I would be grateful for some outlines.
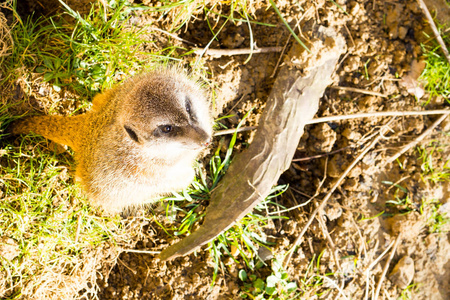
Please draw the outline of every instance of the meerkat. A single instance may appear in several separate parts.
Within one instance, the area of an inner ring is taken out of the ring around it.
[[[8,130],[11,134],[35,133],[61,144],[67,145],[73,149],[76,163],[75,176],[91,200],[106,211],[112,213],[121,212],[124,208],[150,202],[154,199],[189,186],[195,175],[193,165],[202,150],[210,144],[212,135],[212,121],[209,104],[199,84],[177,69],[161,69],[133,77],[117,87],[94,97],[92,108],[84,114],[70,117],[60,116],[33,116],[20,119],[12,123]]]

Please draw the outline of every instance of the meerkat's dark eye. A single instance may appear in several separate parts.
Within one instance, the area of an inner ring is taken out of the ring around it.
[[[188,114],[191,114],[191,103],[189,98],[186,98],[185,107]]]
[[[125,125],[124,128],[126,132],[127,132],[131,139],[135,141],[135,142],[139,142],[139,139],[137,135],[134,130],[133,130],[129,127]]]
[[[187,112],[191,120],[196,121],[197,121],[195,114],[192,109],[192,106],[190,98],[186,96],[185,105],[186,112]]]
[[[169,133],[173,131],[173,126],[171,125],[164,125],[160,126],[161,131],[164,133]]]

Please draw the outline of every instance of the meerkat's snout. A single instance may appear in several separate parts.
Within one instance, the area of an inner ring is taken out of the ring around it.
[[[191,127],[190,130],[189,135],[191,135],[193,141],[202,147],[206,147],[210,145],[212,138],[211,134],[207,132],[201,128],[197,127]]]

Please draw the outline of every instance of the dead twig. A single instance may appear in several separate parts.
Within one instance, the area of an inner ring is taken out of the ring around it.
[[[423,0],[418,0],[419,5],[423,11],[425,16],[426,17],[435,36],[446,58],[450,65],[450,55],[448,50],[440,34],[426,5]]]
[[[344,22],[344,27],[346,30],[350,38],[354,48],[356,48],[356,45],[350,31],[349,30],[346,24]]]
[[[401,234],[399,234],[396,239],[394,245],[386,263],[384,267],[376,288],[375,295],[373,299],[376,300],[378,299],[379,291],[380,293],[381,286],[386,274],[389,267],[391,261],[401,240]]]
[[[366,241],[363,235],[362,234],[360,229],[358,225],[352,215],[351,220],[357,230],[357,232],[361,242],[360,241],[360,245],[362,245],[362,248],[364,253],[364,257],[367,258],[368,256],[366,246]],[[360,247],[361,249],[361,246]]]
[[[135,275],[137,274],[137,271],[132,269],[133,268],[131,268],[123,261],[119,258],[117,258],[118,263],[119,262],[126,268]]]
[[[382,97],[387,97],[389,96],[381,93],[368,90],[365,90],[356,88],[339,86],[330,86],[330,88],[334,89],[347,91],[360,93],[365,94]]]
[[[80,213],[77,217],[77,227],[75,237],[75,243],[78,243],[80,233],[81,229],[81,215]]]
[[[348,146],[343,148],[342,148],[329,152],[312,156],[300,158],[297,158],[292,160],[293,162],[306,161],[327,156],[352,148],[354,148],[355,147]]]
[[[369,298],[369,285],[370,270],[379,263],[379,262],[385,256],[389,250],[394,245],[395,241],[392,241],[379,257],[372,262],[369,266],[366,271],[366,289],[365,300],[368,300]],[[378,241],[377,240],[377,244],[378,246]],[[376,249],[377,247],[377,246],[375,247]]]
[[[283,49],[283,47],[264,47],[262,48],[258,48],[250,49],[252,48],[230,49],[210,49],[198,48],[194,48],[194,53],[200,56],[203,52],[205,55],[220,56],[227,56],[242,55],[260,53],[264,53],[281,52]]]
[[[188,44],[196,46],[196,44],[192,42],[179,37],[178,35],[168,32],[157,27],[152,27],[149,29],[153,30],[158,31],[167,35],[175,39],[185,43]]]
[[[331,196],[337,188],[342,182],[348,174],[353,168],[368,152],[371,149],[378,143],[384,133],[387,129],[389,125],[394,119],[393,117],[380,131],[380,135],[374,138],[374,139],[353,161],[345,170],[334,184],[322,201],[311,214],[307,222],[304,226],[302,230],[291,248],[288,252],[284,260],[283,265],[285,269],[288,265],[294,251],[301,243],[301,241],[304,235],[319,211],[323,210],[323,209]]]
[[[373,117],[399,116],[413,116],[422,115],[445,114],[449,114],[450,110],[446,109],[440,110],[416,111],[395,111],[375,112],[355,114],[338,116],[334,116],[324,117],[313,119],[306,124],[314,124],[319,123],[336,121],[352,119],[356,118]]]
[[[337,116],[331,116],[318,118],[310,120],[305,124],[316,124],[320,123],[338,121],[358,118],[375,117],[398,116],[412,116],[425,115],[444,114],[446,115],[450,113],[450,110],[446,109],[442,109],[440,110],[412,111],[395,111],[375,112],[354,114]],[[237,132],[241,132],[253,130],[257,128],[256,126],[249,126],[247,127],[242,127],[237,130],[235,129],[229,129],[217,131],[214,134],[214,136],[218,136],[222,135],[233,134],[237,131]]]
[[[345,299],[345,300],[349,299],[345,294],[342,288],[337,285],[336,282],[326,276],[324,276],[316,274],[315,276],[319,277],[325,280],[326,281],[328,281],[331,285],[337,289],[339,293],[342,297],[341,299]]]
[[[407,179],[411,177],[410,175],[403,177],[394,183],[388,188],[386,189],[385,194],[388,195],[390,190],[394,187],[397,186],[398,186],[398,184]]]
[[[310,198],[314,197],[316,196],[312,196],[305,193],[292,187],[293,186],[289,186],[289,189],[291,189],[301,195],[305,197]]]
[[[157,255],[161,253],[161,251],[153,251],[143,250],[129,249],[121,248],[120,251],[124,252],[141,253],[146,254]]]
[[[234,109],[235,108],[238,106],[245,97],[245,95],[244,95],[225,113],[225,115],[229,115]]]
[[[217,131],[214,134],[214,136],[218,136],[232,134],[242,132],[249,131],[253,130],[257,128],[257,126],[244,126],[244,127],[228,129]]]
[[[420,135],[415,139],[405,146],[401,148],[398,152],[386,161],[385,164],[390,164],[407,151],[418,144],[421,141],[435,129],[444,119],[448,117],[450,111],[446,111],[441,117],[436,120],[433,124]]]
[[[274,69],[272,74],[271,74],[270,78],[274,78],[275,75],[277,71],[282,59],[286,49],[288,45],[292,35],[289,35],[288,39],[286,40],[285,45],[284,45],[278,60],[276,65]]]
[[[341,270],[341,267],[338,256],[337,255],[337,250],[333,240],[332,239],[329,232],[327,227],[323,219],[323,213],[320,212],[320,210],[318,214],[316,217],[317,220],[324,236],[326,238],[328,242],[332,252],[332,256],[339,270]]]

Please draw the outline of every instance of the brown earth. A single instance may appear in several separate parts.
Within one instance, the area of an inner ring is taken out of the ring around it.
[[[388,276],[399,260],[410,266],[409,256],[414,263],[414,274],[398,275],[398,269],[382,283],[380,299],[397,298],[405,287],[403,277],[413,276],[412,299],[450,299],[450,251],[448,227],[446,233],[431,233],[429,221],[432,211],[420,211],[421,202],[435,200],[442,204],[441,209],[449,212],[448,198],[450,189],[449,181],[435,183],[423,177],[422,162],[417,151],[410,150],[396,162],[385,164],[386,160],[432,124],[436,116],[396,117],[390,126],[391,131],[351,172],[332,197],[323,213],[310,226],[302,244],[293,255],[287,268],[291,279],[300,282],[307,272],[310,261],[324,251],[317,274],[335,273],[332,277],[340,291],[332,285],[312,288],[302,294],[302,298],[313,297],[318,290],[325,292],[318,298],[325,299],[364,298],[367,284],[374,291],[388,256],[371,265],[401,232],[401,239],[388,270]],[[439,109],[449,104],[440,98],[431,98],[428,105],[423,107],[428,95],[419,100],[409,93],[399,79],[405,77],[422,55],[420,44],[426,24],[416,1],[335,1],[297,1],[283,0],[276,3],[287,21],[304,40],[308,40],[308,28],[318,25],[335,27],[346,38],[347,52],[341,59],[335,74],[333,86],[354,88],[380,93],[387,97],[335,88],[326,89],[317,117],[379,111],[405,111]],[[305,195],[319,194],[310,204],[284,214],[290,218],[270,223],[263,231],[276,243],[271,248],[272,254],[286,253],[291,247],[315,206],[362,148],[389,119],[372,117],[341,121],[334,121],[308,126],[298,148],[296,160],[280,179],[280,183],[289,183],[290,189],[276,200],[287,208],[309,200]],[[99,275],[99,299],[238,299],[242,284],[237,275],[239,270],[247,268],[242,260],[237,264],[230,258],[224,262],[226,268],[220,271],[212,287],[214,265],[208,251],[203,248],[198,253],[163,263],[153,254],[125,252],[121,254],[112,270]],[[222,123],[234,128],[249,108],[254,108],[245,125],[255,125],[271,90],[282,53],[254,54],[246,64],[247,55],[213,57],[206,56],[204,65],[216,87],[215,116],[236,114]],[[266,4],[254,11],[253,20],[276,25],[272,27],[251,24],[253,38],[257,47],[288,46],[295,42],[277,14]],[[228,22],[210,48],[232,49],[250,47],[250,30],[245,22]],[[155,222],[142,218],[142,234],[135,236],[136,250],[160,251],[174,242]],[[430,148],[435,146],[440,149],[432,159],[436,170],[450,159],[449,136],[450,124],[447,118],[422,144]],[[194,21],[175,32],[178,36],[201,47],[206,46],[213,37],[204,15],[200,13]],[[133,18],[133,23],[139,26],[155,21],[159,15],[142,12]],[[398,198],[409,197],[411,203],[403,207],[388,206],[386,202]],[[251,140],[251,133],[239,134],[240,150]],[[270,262],[266,266],[254,272],[264,278],[271,273]],[[225,20],[209,15],[209,20],[218,30]],[[162,48],[168,41],[165,34],[154,34]],[[157,24],[161,29],[169,29],[170,25],[161,20]],[[382,182],[396,183],[408,192],[398,188]],[[190,55],[186,61],[194,61],[196,57]],[[154,1],[142,1],[148,6]],[[180,41],[179,46],[190,47]],[[224,4],[222,14],[227,14]]]

